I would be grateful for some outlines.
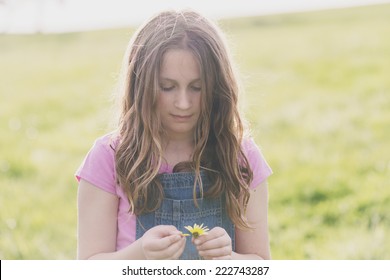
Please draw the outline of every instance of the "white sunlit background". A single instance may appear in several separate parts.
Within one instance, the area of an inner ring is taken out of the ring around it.
[[[277,0],[273,1],[259,0],[199,0],[195,1],[177,0],[166,1],[152,0],[135,1],[131,0],[70,0],[0,0],[0,32],[11,33],[52,32],[64,32],[135,25],[145,20],[158,11],[171,8],[175,9],[190,8],[195,9],[210,17],[219,18],[234,17],[291,12],[344,7],[390,2],[385,0],[331,0],[327,1],[317,0]]]

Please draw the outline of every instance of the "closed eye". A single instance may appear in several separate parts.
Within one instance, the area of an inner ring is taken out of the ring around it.
[[[169,87],[165,86],[160,86],[160,87],[162,91],[166,91],[166,92],[170,91],[174,89],[174,86],[167,86]]]
[[[195,86],[191,86],[191,88],[193,91],[197,91],[197,92],[201,91],[201,87]]]

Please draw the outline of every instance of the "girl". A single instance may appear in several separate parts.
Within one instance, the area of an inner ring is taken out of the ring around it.
[[[176,12],[171,11],[158,14],[139,29],[133,36],[128,48],[123,69],[123,95],[118,129],[114,132],[99,138],[89,152],[76,174],[79,181],[78,206],[78,259],[270,259],[268,234],[267,215],[268,202],[267,178],[272,172],[253,140],[244,136],[243,122],[237,108],[238,86],[229,55],[221,33],[217,26],[196,12],[190,11]],[[191,239],[184,236],[185,226],[202,224],[210,229],[206,234]]]

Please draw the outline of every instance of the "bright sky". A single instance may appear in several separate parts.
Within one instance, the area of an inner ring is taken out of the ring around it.
[[[271,0],[147,0],[1,0],[7,4],[0,4],[0,33],[30,33],[39,30],[43,32],[63,32],[115,27],[121,27],[140,24],[158,11],[171,8],[177,9],[192,8],[212,18],[219,18],[279,13],[312,10],[373,4],[380,3],[390,3],[390,0]]]

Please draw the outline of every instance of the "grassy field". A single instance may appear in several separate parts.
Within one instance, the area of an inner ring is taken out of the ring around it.
[[[390,259],[390,36],[390,5],[375,6],[337,10],[239,19],[222,22],[222,27],[228,34],[236,60],[242,74],[246,90],[242,106],[252,126],[252,132],[274,171],[274,175],[270,178],[270,232],[273,259]],[[74,259],[76,255],[76,203],[77,185],[73,175],[95,138],[108,131],[112,112],[111,93],[114,88],[123,53],[132,31],[123,29],[55,35],[0,35],[0,259]]]

